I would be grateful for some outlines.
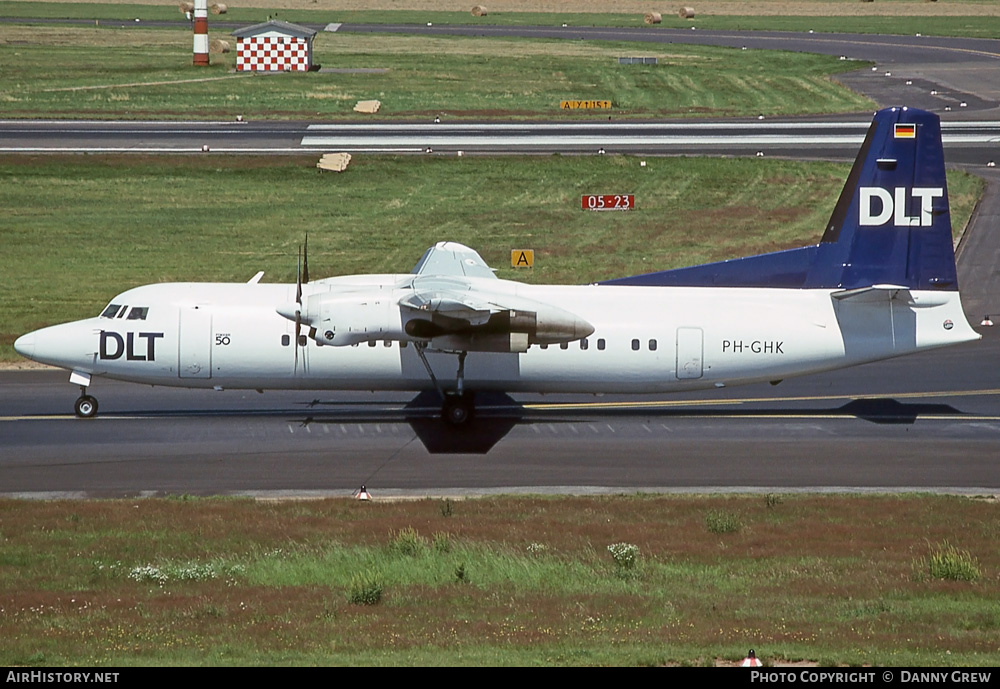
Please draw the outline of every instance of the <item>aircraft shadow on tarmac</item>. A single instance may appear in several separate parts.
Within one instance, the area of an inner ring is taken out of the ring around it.
[[[961,415],[960,411],[948,404],[903,403],[891,398],[857,399],[832,409],[733,409],[674,407],[667,409],[605,408],[581,409],[575,405],[571,412],[573,418],[566,418],[558,408],[541,412],[527,409],[504,393],[479,393],[476,398],[477,412],[475,417],[461,426],[449,424],[440,418],[440,397],[432,391],[420,394],[403,408],[403,418],[411,427],[430,454],[486,454],[516,426],[543,422],[556,424],[571,423],[581,417],[710,417],[739,418],[837,416],[852,417],[879,424],[913,424],[920,416]],[[366,414],[361,417],[352,412],[352,422],[386,422],[386,414]],[[345,417],[337,412],[322,412],[317,416],[309,416],[303,423]],[[325,405],[317,400],[310,406]]]
[[[840,407],[837,412],[845,415],[852,416],[875,423],[888,424],[913,424],[919,416],[954,415],[961,415],[960,411],[950,405],[921,403],[901,403],[896,400],[887,398],[854,400]]]
[[[477,414],[466,423],[459,426],[452,425],[441,419],[439,414],[441,403],[440,398],[434,391],[418,394],[404,409],[406,419],[429,453],[436,454],[465,453],[486,454],[524,418],[525,409],[505,393],[476,393]]]
[[[581,415],[622,416],[636,416],[666,418],[671,417],[720,417],[733,418],[796,417],[837,416],[852,417],[879,424],[913,424],[919,417],[936,416],[960,416],[964,413],[948,404],[903,403],[891,398],[867,398],[853,400],[837,408],[761,408],[751,409],[711,408],[711,402],[706,402],[702,408],[684,407],[674,407],[667,409],[644,409],[588,410],[573,412]]]
[[[522,422],[526,411],[522,405],[504,393],[476,393],[477,410],[473,418],[461,425],[450,424],[441,418],[441,397],[435,392],[422,392],[403,407],[402,420],[409,424],[430,454],[486,454],[517,425]],[[340,406],[340,402],[327,402],[317,399],[306,404],[311,409],[319,409],[299,422],[303,425],[319,422],[348,421],[355,423],[381,423],[398,420],[399,411],[358,412],[354,409],[340,411],[328,408]]]

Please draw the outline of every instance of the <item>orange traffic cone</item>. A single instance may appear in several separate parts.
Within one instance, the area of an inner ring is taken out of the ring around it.
[[[741,667],[761,667],[762,665],[761,661],[757,658],[753,649],[750,649],[746,658],[745,657],[741,664]]]
[[[359,500],[365,500],[363,501],[371,500],[371,496],[367,491],[365,486],[363,485],[360,490],[355,494],[355,498]]]

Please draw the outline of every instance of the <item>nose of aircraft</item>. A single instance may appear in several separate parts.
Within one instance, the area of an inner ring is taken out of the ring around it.
[[[66,368],[74,368],[82,364],[93,361],[94,353],[98,350],[95,332],[92,324],[86,320],[46,327],[26,334],[18,338],[14,344],[15,349],[20,355],[41,363]]]
[[[26,358],[32,358],[35,350],[35,333],[31,332],[20,337],[15,340],[14,345],[15,351]]]

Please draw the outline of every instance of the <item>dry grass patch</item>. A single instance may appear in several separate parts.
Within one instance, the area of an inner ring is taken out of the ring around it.
[[[42,25],[26,27],[22,25],[0,23],[0,45],[6,45],[16,53],[19,46],[67,47],[85,46],[102,47],[113,44],[117,47],[136,50],[167,47],[184,47],[186,57],[190,59],[191,49],[191,34],[187,32],[137,29],[98,29],[91,27],[57,26]],[[220,32],[219,37],[226,35]]]
[[[484,664],[568,663],[585,664],[732,662],[751,645],[765,658],[860,664],[994,664],[1000,616],[1000,553],[990,545],[1000,526],[996,503],[944,497],[752,496],[633,496],[586,497],[498,497],[459,501],[424,500],[388,503],[333,500],[258,503],[246,500],[149,500],[94,502],[0,502],[0,632],[5,640],[0,659],[9,664],[253,663]],[[945,543],[974,560],[981,574],[975,582],[913,577],[913,562],[928,555],[928,543]],[[163,567],[210,561],[239,564],[226,578],[137,580],[125,574],[138,564]],[[377,606],[352,603],[352,587],[367,577],[378,585]],[[710,533],[704,519],[711,513],[739,515],[739,531]],[[639,555],[624,577],[609,548],[620,543]]]
[[[622,46],[599,41],[588,41],[501,39],[482,40],[477,38],[420,36],[394,36],[388,41],[382,37],[348,34],[325,37],[322,47],[325,53],[332,55],[343,54],[371,54],[374,60],[383,55],[409,55],[417,53],[439,56],[485,57],[498,59],[507,58],[588,58],[603,57],[616,60],[622,53]],[[657,57],[661,66],[682,66],[693,67],[723,61],[721,56],[710,57],[676,52],[665,46],[643,44],[641,50],[644,56]]]
[[[712,0],[693,3],[698,15],[805,16],[1000,16],[1000,9],[993,0],[941,0],[933,4],[919,0],[879,0],[874,3],[860,3],[854,0]],[[467,0],[241,0],[239,6],[273,9],[317,10],[341,12],[380,10],[469,13],[475,3]],[[491,14],[517,12],[560,13],[609,13],[642,15],[652,8],[647,0],[620,0],[611,9],[605,0],[503,0],[501,6],[486,5]],[[62,0],[73,3],[130,4],[162,5],[162,0]]]

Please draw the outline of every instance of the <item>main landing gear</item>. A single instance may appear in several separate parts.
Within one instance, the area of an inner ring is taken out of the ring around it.
[[[475,409],[474,404],[474,394],[470,392],[466,392],[460,395],[456,394],[445,394],[441,414],[443,420],[452,425],[459,426],[465,424],[473,418]]]
[[[432,370],[425,356],[426,343],[415,343],[415,349],[434,385],[443,400],[441,415],[442,420],[451,425],[460,426],[469,422],[475,415],[474,392],[464,390],[464,365],[467,354],[466,350],[457,352],[458,360],[458,369],[456,375],[456,381],[455,392],[445,392],[442,388]]]
[[[81,395],[76,401],[74,407],[76,416],[80,418],[92,418],[96,416],[98,411],[98,401],[92,396],[86,394],[87,388],[81,385]]]

